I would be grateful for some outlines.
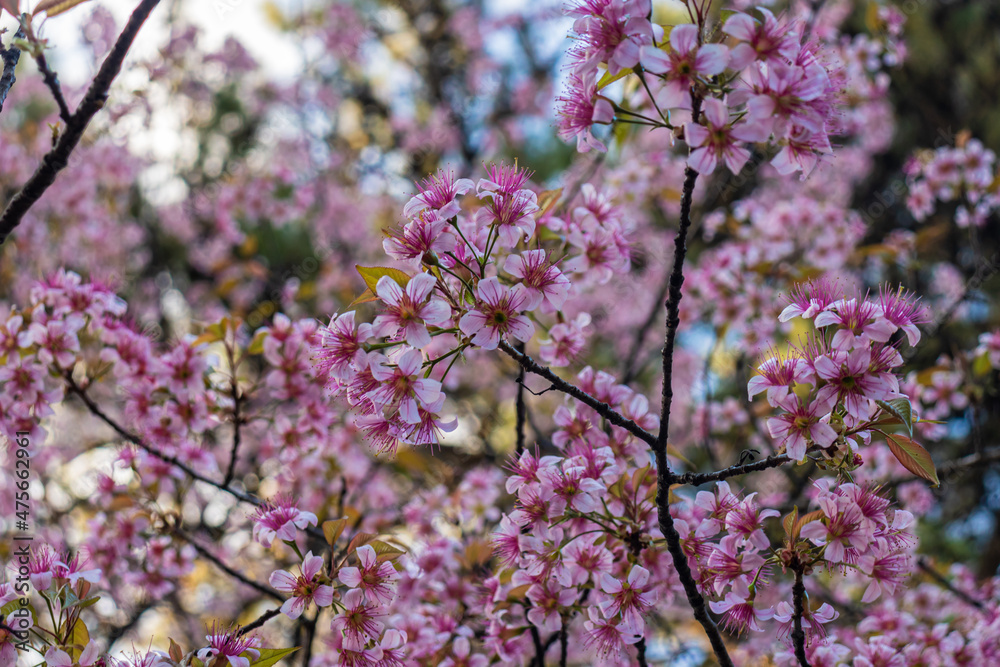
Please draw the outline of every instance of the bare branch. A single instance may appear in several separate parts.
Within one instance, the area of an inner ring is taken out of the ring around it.
[[[59,172],[68,165],[70,155],[80,141],[89,122],[104,105],[108,97],[110,86],[120,71],[123,61],[139,30],[159,0],[143,0],[131,15],[125,28],[118,38],[112,50],[104,61],[80,105],[66,122],[66,127],[55,146],[43,159],[41,164],[23,187],[10,201],[0,217],[0,246],[20,223],[24,216],[54,182]]]

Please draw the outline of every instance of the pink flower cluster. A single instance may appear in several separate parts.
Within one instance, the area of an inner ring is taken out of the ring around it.
[[[687,163],[700,174],[712,173],[720,161],[737,174],[749,158],[748,143],[769,142],[781,148],[771,164],[781,173],[811,172],[819,160],[832,153],[829,135],[838,131],[837,102],[843,83],[813,42],[804,43],[801,24],[778,19],[766,9],[759,8],[760,20],[739,11],[727,17],[721,32],[736,44],[706,43],[701,23],[674,25],[663,44],[664,27],[650,23],[650,0],[585,1],[570,5],[566,11],[576,18],[573,29],[577,41],[570,51],[572,75],[559,103],[561,137],[576,138],[581,151],[605,148],[591,133],[593,123],[634,122],[683,128],[691,152]],[[631,68],[641,78],[650,98],[640,112],[617,107],[601,92],[598,65],[606,65],[609,77]],[[691,122],[695,94],[702,114]]]
[[[588,184],[582,187],[579,202],[566,220],[548,214],[541,220],[537,194],[527,186],[531,174],[515,165],[493,164],[478,183],[442,172],[424,181],[419,192],[403,207],[407,221],[400,230],[390,231],[383,245],[389,256],[418,271],[413,274],[362,266],[375,284],[372,293],[382,307],[373,324],[356,323],[354,310],[334,316],[322,332],[322,344],[317,352],[320,372],[330,377],[330,389],[346,397],[356,416],[356,424],[379,451],[394,451],[399,443],[435,445],[457,422],[441,417],[445,399],[441,386],[455,362],[471,348],[495,350],[503,340],[531,341],[540,317],[555,318],[541,352],[542,360],[564,366],[583,349],[589,316],[582,312],[568,322],[562,312],[575,288],[572,275],[580,287],[602,283],[629,268],[628,227],[611,200]],[[477,207],[467,212],[459,198],[474,191]]]
[[[939,203],[958,202],[953,215],[955,224],[962,229],[971,226],[983,227],[988,219],[1000,206],[1000,198],[994,186],[996,175],[996,155],[976,139],[960,139],[956,147],[943,147],[933,151],[925,151],[915,154],[906,165],[909,193],[906,204],[912,215],[919,221],[924,221],[935,211]]]
[[[759,366],[757,375],[747,384],[750,397],[766,392],[767,402],[783,412],[766,423],[771,435],[793,460],[803,461],[809,452],[820,452],[824,458],[838,460],[850,467],[858,466],[857,445],[870,443],[872,418],[882,410],[877,403],[903,398],[894,370],[903,364],[898,348],[903,337],[894,335],[899,330],[913,346],[920,338],[919,324],[926,320],[922,306],[903,291],[882,290],[876,299],[860,295],[846,298],[830,282],[818,281],[799,285],[790,295],[789,304],[778,318],[783,322],[798,317],[811,320],[816,329],[799,348],[791,348],[787,355],[774,354]],[[795,392],[796,386],[809,386],[809,392]]]

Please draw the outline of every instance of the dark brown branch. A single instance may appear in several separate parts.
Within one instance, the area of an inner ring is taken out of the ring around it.
[[[563,617],[558,635],[560,647],[560,654],[559,667],[567,667],[568,653],[568,635],[567,631],[566,618]]]
[[[264,595],[283,603],[285,598],[270,588],[248,578],[241,573],[235,570],[209,551],[202,545],[197,542],[183,531],[178,528],[173,528],[172,533],[189,544],[200,554],[215,565],[221,570],[233,578],[247,586],[252,588]]]
[[[975,599],[965,592],[955,586],[949,580],[939,573],[923,558],[918,558],[917,563],[919,568],[933,580],[963,601],[981,611],[986,611],[983,603]]]
[[[648,444],[652,445],[656,442],[656,438],[633,421],[626,418],[606,404],[596,399],[577,387],[560,378],[548,368],[537,363],[530,356],[520,353],[504,341],[500,341],[499,348],[520,364],[528,371],[540,376],[549,381],[554,388],[578,400],[594,410],[611,424],[624,429]]]
[[[279,615],[280,613],[280,608],[276,608],[267,611],[254,621],[247,625],[241,627],[237,633],[237,636],[242,636],[252,631],[261,627],[269,620]]]
[[[543,646],[538,628],[533,624],[529,620],[530,632],[535,650],[535,656],[531,663],[532,667],[545,667],[544,662],[544,656],[547,646]]]
[[[159,0],[143,0],[130,17],[126,26],[92,82],[77,110],[71,116],[55,147],[44,157],[41,164],[21,189],[8,204],[0,217],[0,246],[21,221],[24,216],[54,182],[59,172],[67,166],[72,152],[76,147],[90,121],[105,104],[112,83],[120,71],[123,61],[139,30]]]
[[[524,382],[525,374],[525,366],[519,364],[517,379],[516,410],[516,455],[519,459],[524,450],[525,442],[525,426],[527,416],[525,398],[524,394],[525,390]],[[519,343],[516,348],[518,352],[523,355],[525,351],[525,347],[524,343]]]
[[[662,355],[661,417],[659,433],[652,444],[657,470],[657,485],[656,502],[659,528],[664,536],[676,570],[696,619],[703,627],[721,667],[735,667],[717,625],[711,617],[681,545],[681,539],[670,513],[669,488],[675,479],[667,460],[667,446],[672,398],[672,376],[673,354],[677,330],[679,326],[679,308],[684,280],[683,265],[686,253],[686,242],[688,230],[691,226],[691,212],[694,188],[699,174],[688,166],[685,171],[678,232],[674,240],[674,261],[670,276],[667,304],[666,330]],[[693,94],[692,120],[696,122],[700,114],[701,98]]]
[[[40,72],[42,73],[45,83],[51,92],[59,109],[60,118],[68,124],[72,121],[72,116],[62,91],[57,74],[50,69],[44,54],[40,52],[36,57],[36,63]]]
[[[795,656],[798,660],[801,667],[810,667],[805,651],[805,634],[802,627],[802,621],[804,613],[804,604],[805,590],[803,578],[803,569],[800,563],[795,569],[795,580],[793,586],[793,629],[791,633]]]
[[[721,481],[733,477],[780,466],[790,461],[786,454],[773,455],[761,460],[745,464],[732,466],[728,468],[708,473],[692,473],[674,474],[671,481],[675,484],[683,484],[696,486],[714,481]]]
[[[20,58],[21,52],[14,44],[12,39],[12,45],[8,48],[4,48],[1,40],[0,43],[0,60],[2,60],[2,71],[0,71],[0,112],[2,112],[4,102],[10,89],[16,81],[15,70]],[[14,39],[25,37],[24,36],[23,30],[19,28],[15,34]]]
[[[101,420],[125,440],[153,456],[167,463],[176,467],[193,479],[210,485],[233,496],[239,500],[256,506],[261,504],[261,500],[213,480],[195,471],[175,457],[164,454],[151,447],[135,434],[129,432],[105,413],[75,381],[68,371],[65,376],[70,391],[81,399],[90,412]]]
[[[238,383],[235,374],[235,369],[233,369],[233,376],[231,380],[231,396],[234,402],[233,413],[233,441],[228,468],[223,483],[226,487],[233,479],[238,456],[238,452],[241,442],[241,415],[240,408],[242,397],[239,393]]]

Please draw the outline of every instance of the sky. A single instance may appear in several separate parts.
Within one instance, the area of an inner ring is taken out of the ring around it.
[[[154,53],[166,35],[165,19],[172,4],[180,3],[182,16],[203,29],[202,50],[210,50],[221,45],[229,35],[236,36],[257,59],[268,74],[277,76],[294,73],[300,64],[298,49],[290,38],[280,33],[267,22],[264,10],[265,0],[161,0],[137,38],[131,53],[143,55]],[[84,83],[92,74],[88,60],[82,56],[80,40],[81,27],[94,6],[100,5],[108,9],[115,16],[120,30],[140,0],[91,0],[42,23],[41,33],[54,47],[47,57],[62,81],[69,85]],[[269,0],[271,4],[286,11],[302,5],[302,0]],[[22,12],[38,5],[38,0],[21,0]],[[5,13],[0,26],[11,28],[15,22]]]

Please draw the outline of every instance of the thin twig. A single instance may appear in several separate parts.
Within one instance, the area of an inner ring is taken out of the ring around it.
[[[562,379],[548,368],[537,363],[530,356],[520,353],[503,340],[499,344],[499,349],[523,366],[526,370],[542,377],[550,382],[554,388],[578,400],[594,410],[611,424],[624,429],[648,444],[653,445],[657,438],[630,419],[627,419],[608,405],[596,399],[577,387]]]
[[[544,667],[544,655],[547,647],[543,646],[538,628],[534,624],[529,621],[530,631],[535,650],[535,657],[530,664],[540,667]]]
[[[793,629],[791,633],[791,638],[793,643],[795,656],[798,660],[801,667],[810,667],[805,651],[805,634],[802,627],[802,621],[804,613],[804,604],[805,590],[803,578],[803,568],[800,563],[795,569],[795,580],[793,586],[793,605],[794,609],[793,624]]]
[[[283,603],[285,598],[270,588],[248,578],[228,565],[201,545],[179,528],[173,528],[172,533],[189,544],[199,553],[227,574],[245,585],[254,589],[260,593],[278,601]]]
[[[640,638],[636,644],[637,654],[637,660],[639,667],[648,667],[648,664],[645,653],[646,653],[646,645],[645,638]]]
[[[516,381],[517,385],[516,406],[516,455],[519,460],[524,450],[525,442],[526,405],[524,393],[525,389],[524,381],[525,375],[525,369],[524,365],[519,364],[518,373]],[[523,355],[525,351],[525,347],[524,343],[519,343],[516,347],[517,351]]]
[[[150,446],[137,436],[127,431],[118,423],[106,414],[74,380],[68,371],[65,376],[70,391],[81,399],[90,412],[99,418],[125,440],[153,456],[167,463],[176,467],[193,479],[210,485],[233,496],[239,500],[257,506],[261,504],[261,500],[213,480],[197,472],[175,457],[167,455]]]
[[[568,653],[568,637],[566,620],[563,616],[560,630],[558,634],[560,646],[560,656],[559,667],[567,667]]]
[[[14,44],[12,39],[10,48],[5,48],[0,40],[0,58],[3,64],[0,74],[0,112],[2,112],[4,102],[10,89],[16,81],[15,70],[20,58],[21,52]],[[14,39],[21,38],[25,36],[23,31],[20,27],[15,34]]]
[[[239,392],[238,382],[236,378],[236,371],[233,367],[233,375],[231,379],[231,395],[234,404],[233,411],[233,441],[228,468],[223,483],[224,485],[228,485],[233,479],[238,456],[238,452],[241,442],[241,418],[240,408],[242,397]]]
[[[72,116],[64,96],[56,73],[50,69],[46,59],[44,53],[39,53],[35,58],[39,71],[42,73],[45,83],[51,92],[56,102],[59,109],[59,114],[63,121],[69,124],[72,120]]]
[[[944,587],[950,592],[963,601],[981,611],[985,611],[985,606],[966,592],[959,589],[946,578],[935,570],[924,558],[918,558],[917,563],[919,568],[937,583]]]
[[[707,473],[692,473],[674,474],[671,481],[675,484],[683,484],[696,486],[715,481],[721,481],[726,479],[780,466],[790,461],[789,457],[785,454],[773,455],[761,460],[745,464],[732,466],[725,469]]]
[[[125,28],[118,38],[112,50],[104,61],[76,111],[66,123],[66,127],[52,150],[46,154],[38,168],[8,204],[0,217],[0,246],[21,221],[24,216],[54,182],[58,173],[68,165],[70,155],[80,141],[89,122],[106,103],[110,87],[120,70],[125,57],[142,25],[160,0],[143,0],[131,15]]]
[[[237,636],[241,636],[261,627],[269,620],[280,614],[280,608],[277,608],[266,611],[257,619],[251,623],[245,626],[242,626],[237,633]]]

